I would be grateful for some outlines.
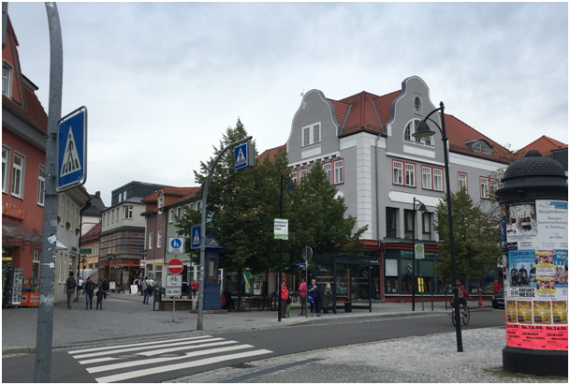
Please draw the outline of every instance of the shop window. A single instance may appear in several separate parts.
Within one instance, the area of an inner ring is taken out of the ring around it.
[[[431,222],[432,214],[430,213],[423,213],[422,216],[422,240],[431,240]]]
[[[10,156],[10,149],[4,146],[2,148],[2,192],[7,193],[8,191],[8,177],[9,173],[8,172],[9,162],[8,160]]]
[[[389,238],[397,238],[397,219],[399,209],[395,208],[386,207],[386,237]]]
[[[38,205],[43,206],[44,206],[45,198],[45,167],[41,165],[39,167],[38,179],[37,200]]]
[[[25,156],[15,153],[14,153],[12,169],[12,192],[11,190],[12,195],[23,199],[23,186],[24,180],[25,160]]]
[[[404,210],[404,218],[405,224],[404,222],[405,230],[405,239],[412,239],[413,235],[413,216],[415,212],[411,210]]]

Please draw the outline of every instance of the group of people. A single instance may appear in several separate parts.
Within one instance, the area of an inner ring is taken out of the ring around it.
[[[74,273],[71,271],[63,289],[67,295],[67,305],[68,309],[72,309],[72,303],[76,288],[78,292],[83,288],[82,296],[83,294],[85,296],[86,300],[85,310],[92,309],[93,298],[95,295],[97,299],[96,304],[96,309],[102,310],[102,303],[106,296],[109,289],[109,283],[104,279],[98,286],[94,283],[91,276],[88,277],[86,283],[81,279],[77,282],[74,277]],[[98,289],[96,293],[95,292],[96,286]]]
[[[141,290],[143,297],[143,304],[147,304],[148,306],[149,299],[152,295],[153,294],[156,283],[152,278],[148,278],[148,276],[144,276],[146,277],[140,279],[135,283],[139,288],[139,290]]]
[[[310,305],[311,318],[315,316],[320,317],[320,306],[323,296],[320,291],[315,279],[311,279],[311,283],[307,288],[307,284],[304,278],[301,278],[301,282],[298,289],[301,302],[301,312],[299,316],[306,315],[307,301]],[[290,311],[291,297],[287,287],[287,281],[282,281],[280,294],[281,308],[281,318],[290,317]],[[325,291],[324,295],[328,297],[330,294],[330,284],[326,283]]]
[[[536,282],[536,268],[534,264],[530,263],[530,271],[528,271],[522,263],[520,269],[517,269],[517,265],[513,263],[513,267],[510,272],[511,284],[513,286],[528,286]]]

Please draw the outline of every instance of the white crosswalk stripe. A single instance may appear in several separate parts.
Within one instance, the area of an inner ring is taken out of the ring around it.
[[[204,335],[206,336],[173,339],[117,346],[113,346],[76,350],[67,352],[80,364],[86,366],[86,371],[91,374],[108,372],[106,376],[95,378],[99,382],[113,382],[126,380],[188,368],[191,368],[272,353],[272,351],[264,349],[257,349],[253,346],[248,344],[241,344],[237,341]],[[193,360],[196,357],[210,356],[212,356]],[[140,368],[131,371],[127,371],[136,367]]]

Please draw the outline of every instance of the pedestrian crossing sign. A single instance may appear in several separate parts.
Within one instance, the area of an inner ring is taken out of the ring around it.
[[[58,149],[57,160],[57,178],[56,191],[60,192],[85,184],[87,174],[86,169],[87,154],[87,111],[86,107],[81,107],[60,120],[57,132]]]
[[[246,142],[234,148],[234,168],[236,171],[255,166],[255,150],[253,144]]]
[[[201,225],[193,225],[191,229],[191,249],[199,249],[201,246]]]

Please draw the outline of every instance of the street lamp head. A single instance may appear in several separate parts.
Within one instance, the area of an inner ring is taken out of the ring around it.
[[[286,187],[286,190],[289,191],[295,191],[296,189],[296,185],[293,181],[289,181]]]
[[[419,211],[423,214],[429,211],[427,210],[426,206],[422,203],[420,201],[420,207],[419,205],[418,211]]]
[[[425,120],[422,120],[416,129],[415,133],[412,134],[412,136],[417,138],[424,139],[425,139],[434,135],[435,135],[435,131],[432,131],[428,125]]]

